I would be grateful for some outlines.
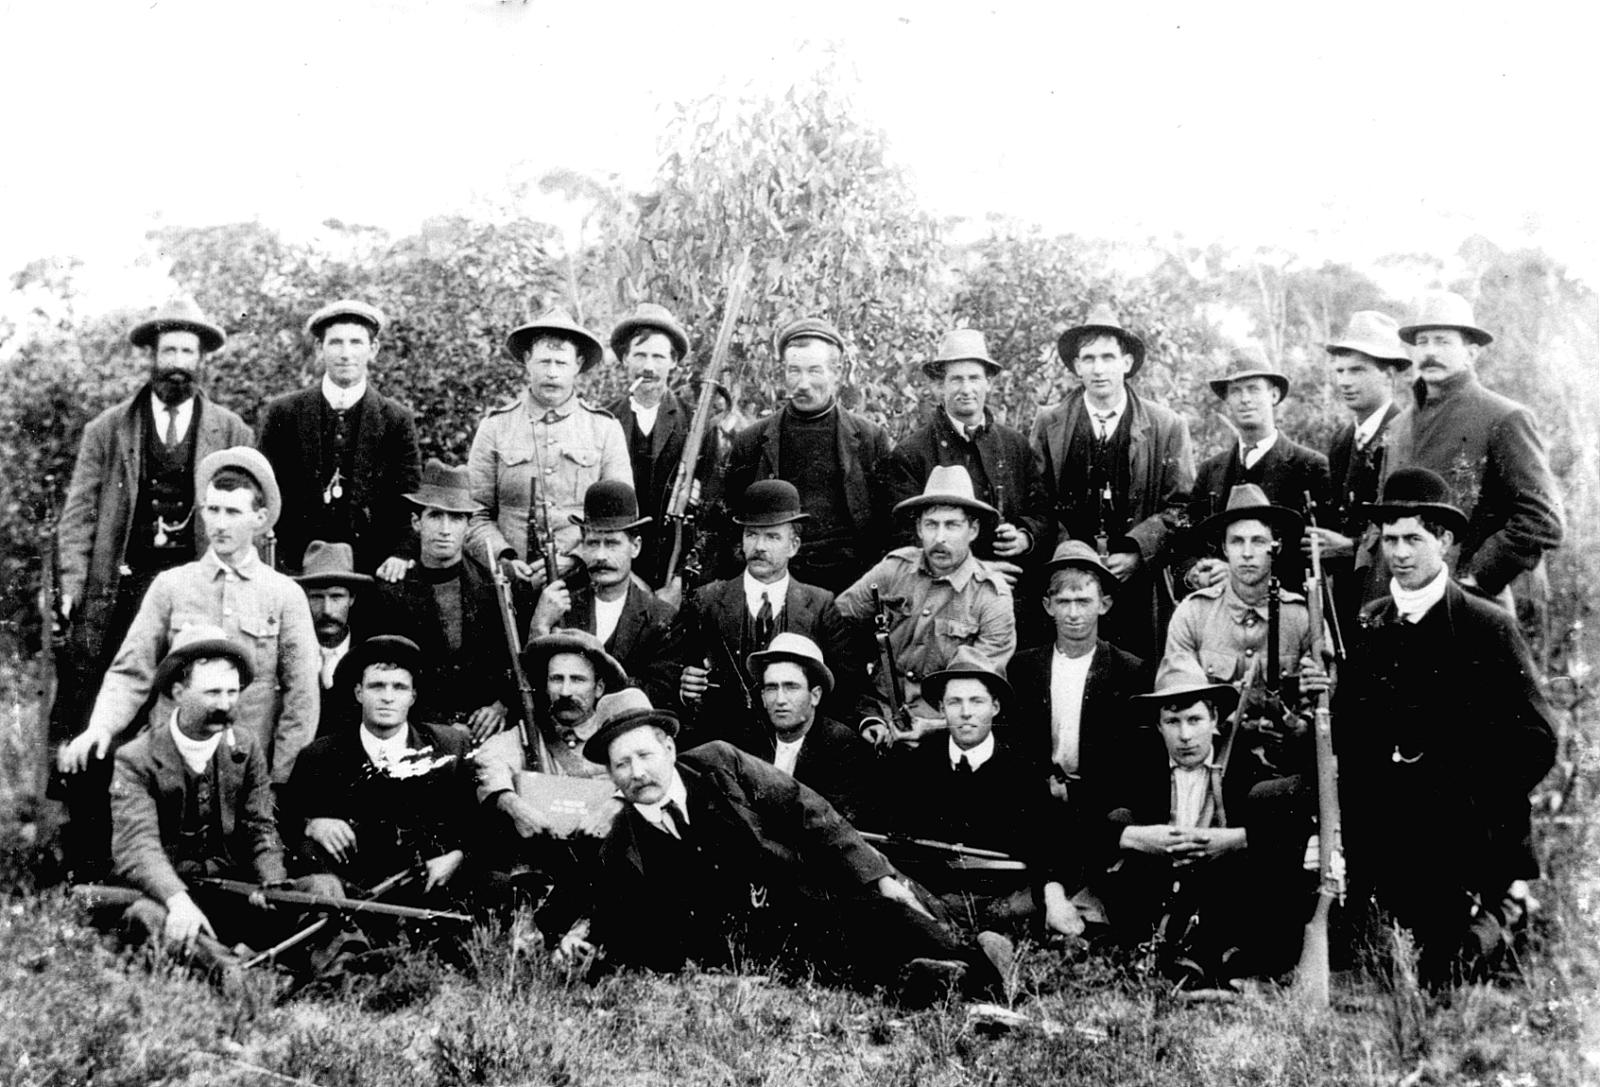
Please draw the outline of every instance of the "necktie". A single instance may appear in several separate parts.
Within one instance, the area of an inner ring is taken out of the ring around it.
[[[1093,415],[1095,423],[1096,435],[1098,440],[1103,442],[1109,439],[1111,430],[1111,421],[1116,413],[1112,412],[1100,413],[1096,411]]]
[[[1252,468],[1260,456],[1260,452],[1259,443],[1244,446],[1241,459],[1243,466],[1247,469]]]
[[[961,754],[958,758],[953,768],[956,773],[961,774],[972,774],[973,768],[965,754]]]
[[[164,438],[164,445],[169,450],[176,446],[179,440],[178,429],[178,411],[177,407],[169,405],[163,408],[168,417]]]
[[[663,810],[668,814],[672,834],[680,840],[685,840],[689,824],[686,813],[676,800],[668,800],[663,806]]]
[[[763,591],[762,601],[755,618],[755,634],[757,643],[763,650],[767,647],[774,634],[774,615],[769,595]]]

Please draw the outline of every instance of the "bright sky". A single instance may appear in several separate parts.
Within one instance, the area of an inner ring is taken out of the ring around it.
[[[136,292],[124,270],[154,222],[196,225],[255,218],[297,236],[330,217],[406,232],[430,215],[468,210],[505,197],[508,179],[562,166],[646,185],[653,169],[657,133],[674,100],[783,87],[818,61],[801,43],[833,42],[859,75],[863,120],[884,129],[930,211],[980,220],[993,211],[1060,230],[1137,242],[1151,237],[1281,248],[1363,264],[1391,251],[1450,253],[1471,232],[1505,245],[1538,244],[1600,285],[1600,218],[1596,212],[1594,13],[1587,5],[1489,2],[1024,4],[813,2],[773,12],[772,5],[491,0],[137,0],[0,0],[0,93],[7,105],[0,176],[0,272],[42,255],[77,254],[103,272],[108,295]]]

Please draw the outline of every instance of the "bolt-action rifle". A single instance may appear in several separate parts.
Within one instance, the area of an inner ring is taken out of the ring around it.
[[[550,757],[541,732],[536,726],[536,705],[533,690],[522,664],[522,645],[513,597],[512,578],[492,552],[492,547],[486,543],[491,574],[496,588],[496,597],[502,622],[503,632],[522,706],[522,718],[518,727],[526,764],[530,770],[541,771],[554,764]]]
[[[901,673],[897,664],[890,638],[893,622],[893,617],[881,594],[878,584],[873,582],[870,587],[874,631],[879,653],[879,663],[887,685],[891,724],[897,732],[910,733],[915,731],[915,725],[908,705],[905,700]]]

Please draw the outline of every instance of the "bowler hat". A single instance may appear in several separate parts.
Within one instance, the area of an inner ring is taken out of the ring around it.
[[[811,516],[802,509],[798,491],[791,482],[774,478],[753,482],[745,491],[739,503],[734,520],[740,527],[768,527],[810,520]]]
[[[1417,517],[1440,521],[1460,539],[1467,528],[1468,520],[1464,513],[1453,501],[1453,496],[1444,478],[1431,470],[1420,467],[1408,467],[1394,471],[1385,482],[1379,502],[1365,505],[1364,514],[1371,523],[1381,524],[1407,517]]]
[[[785,631],[774,636],[766,650],[751,653],[746,660],[748,673],[753,677],[759,677],[767,665],[784,660],[799,665],[813,681],[813,685],[821,686],[825,695],[832,691],[835,683],[834,676],[824,661],[821,649],[814,640],[804,635]]]
[[[1151,692],[1130,696],[1130,703],[1156,710],[1171,705],[1188,706],[1202,699],[1213,703],[1219,718],[1227,717],[1238,702],[1239,692],[1229,683],[1214,683],[1201,676],[1175,673],[1164,678],[1161,686]]]
[[[942,377],[946,365],[951,362],[972,361],[982,363],[991,377],[1004,370],[1004,366],[989,355],[984,334],[979,330],[968,328],[958,328],[946,332],[940,342],[935,357],[924,364],[922,368],[926,376],[936,380]]]
[[[1271,504],[1262,489],[1254,484],[1243,484],[1232,487],[1224,510],[1212,515],[1195,528],[1196,537],[1202,539],[1221,534],[1227,526],[1238,520],[1257,520],[1269,525],[1280,540],[1298,541],[1302,531],[1302,519],[1298,513],[1288,508]]]
[[[1436,328],[1457,329],[1467,339],[1481,346],[1493,342],[1493,335],[1477,325],[1471,304],[1459,294],[1442,290],[1425,292],[1417,302],[1412,320],[1398,330],[1399,339],[1414,346],[1418,332]]]
[[[1050,560],[1039,569],[1047,592],[1050,576],[1058,569],[1080,569],[1094,574],[1100,582],[1103,592],[1107,595],[1113,594],[1121,583],[1107,567],[1095,549],[1080,540],[1068,539],[1058,544]]]
[[[896,514],[932,506],[958,506],[998,520],[1000,511],[976,498],[971,477],[966,467],[958,465],[936,466],[931,470],[921,494],[900,502],[892,508]]]
[[[219,626],[207,623],[185,626],[174,637],[171,647],[158,665],[153,676],[152,685],[157,692],[165,693],[186,665],[195,660],[224,658],[232,661],[238,669],[241,689],[248,686],[254,679],[254,660],[252,652],[240,641],[231,637]]]
[[[488,508],[473,500],[470,494],[469,475],[465,466],[451,466],[434,457],[430,457],[423,470],[417,491],[405,494],[404,498],[422,508],[431,508],[453,513],[470,514],[484,511]]]
[[[128,333],[129,342],[136,347],[155,348],[160,333],[166,331],[189,331],[199,336],[202,352],[209,353],[217,351],[226,342],[226,333],[222,328],[209,320],[193,299],[187,296],[179,296],[168,301],[151,317],[133,326]]]
[[[580,373],[588,371],[603,359],[604,349],[599,339],[591,332],[576,322],[564,309],[556,308],[546,312],[534,320],[516,328],[507,335],[505,345],[507,352],[516,360],[523,361],[533,342],[545,334],[574,342],[580,361]]]
[[[573,524],[599,532],[620,531],[633,531],[652,521],[651,517],[641,517],[636,494],[632,486],[620,480],[608,479],[595,482],[588,487],[583,497],[583,514],[570,514],[569,518]]]
[[[407,671],[411,674],[414,687],[419,686],[426,667],[426,661],[418,644],[410,639],[399,635],[377,635],[368,638],[353,647],[339,666],[338,676],[359,685],[366,667],[375,664],[389,664]]]
[[[573,653],[585,656],[592,662],[597,679],[610,691],[621,689],[628,682],[625,670],[594,635],[582,630],[563,628],[530,640],[523,651],[522,662],[525,670],[536,685],[542,682],[549,659],[559,653]]]
[[[387,323],[386,315],[378,307],[357,299],[341,299],[322,306],[307,318],[305,325],[306,335],[319,341],[326,326],[342,319],[362,324],[370,328],[374,338],[381,335]]]
[[[349,543],[312,540],[304,554],[301,574],[293,578],[304,588],[308,589],[326,586],[342,586],[353,589],[373,583],[372,576],[355,572],[353,564],[353,549]]]
[[[1411,360],[1397,333],[1397,321],[1381,311],[1363,310],[1352,314],[1344,336],[1324,345],[1328,352],[1358,352],[1378,361],[1392,364],[1395,369],[1403,370],[1411,365]]]
[[[598,700],[591,720],[597,727],[583,746],[582,753],[587,761],[600,765],[608,765],[610,743],[619,735],[645,725],[655,725],[675,738],[681,728],[678,717],[670,711],[655,709],[646,694],[638,688],[628,687],[606,695]]]
[[[1227,371],[1222,377],[1210,380],[1209,384],[1216,396],[1226,398],[1231,383],[1252,378],[1265,378],[1277,388],[1280,401],[1288,395],[1289,384],[1288,378],[1270,363],[1261,348],[1251,343],[1230,349]]]
[[[954,656],[945,668],[928,675],[921,682],[921,696],[930,706],[939,707],[949,681],[959,679],[977,679],[984,683],[993,697],[1006,703],[1012,698],[1013,690],[1004,674],[970,647],[959,647]]]
[[[1058,352],[1063,362],[1075,372],[1075,363],[1083,343],[1100,336],[1111,335],[1119,341],[1125,353],[1132,356],[1133,361],[1127,375],[1130,379],[1139,372],[1145,362],[1146,346],[1142,339],[1123,327],[1113,309],[1107,304],[1102,303],[1094,306],[1083,324],[1069,328],[1060,335],[1057,342]]]
[[[615,356],[620,360],[625,358],[631,342],[640,332],[648,330],[662,333],[672,342],[677,359],[683,358],[689,352],[689,338],[686,330],[665,307],[654,303],[644,302],[638,304],[633,314],[621,320],[612,331],[609,344]]]
[[[236,446],[209,453],[197,466],[195,474],[195,502],[197,507],[203,508],[206,492],[214,476],[224,468],[237,468],[254,479],[263,492],[267,514],[266,531],[270,531],[276,524],[282,511],[281,491],[270,463],[258,450],[247,446]]]
[[[845,344],[842,336],[836,327],[824,317],[808,316],[792,321],[779,330],[775,338],[776,352],[780,359],[785,348],[790,341],[803,337],[816,337],[834,344],[842,353],[845,349]]]

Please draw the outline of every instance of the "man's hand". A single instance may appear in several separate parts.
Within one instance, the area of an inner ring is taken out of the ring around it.
[[[1184,579],[1191,589],[1207,588],[1224,580],[1227,575],[1227,565],[1225,561],[1212,557],[1200,559],[1189,571]]]
[[[501,793],[496,806],[510,818],[519,837],[528,838],[555,834],[553,826],[529,804],[513,792]]]
[[[69,618],[74,604],[74,600],[70,593],[61,592],[57,599],[57,609],[61,618],[64,620]]]
[[[1246,846],[1246,832],[1244,828],[1232,827],[1227,828],[1190,828],[1178,831],[1179,839],[1169,850],[1176,864],[1186,864],[1212,860]]]
[[[931,919],[932,915],[905,883],[893,876],[885,876],[878,879],[876,886],[880,896],[898,902]]]
[[[357,848],[356,835],[350,824],[343,820],[325,817],[319,817],[307,820],[305,834],[314,842],[341,864],[346,863],[353,855]]]
[[[1324,692],[1331,692],[1333,688],[1332,677],[1311,655],[1307,654],[1299,661],[1298,681],[1300,693],[1307,695],[1315,695]]]
[[[507,708],[501,701],[497,700],[473,711],[469,717],[467,723],[473,743],[478,744],[501,731],[507,718]]]
[[[1018,579],[1023,572],[1020,566],[1012,562],[997,559],[988,561],[984,564],[1004,579],[1010,588],[1014,589]]]
[[[556,965],[569,972],[580,975],[587,974],[591,968],[598,954],[598,950],[588,939],[590,928],[588,920],[580,920],[572,926],[562,938],[553,956]]]
[[[167,914],[163,935],[166,940],[180,944],[186,947],[191,946],[199,935],[204,934],[215,938],[216,934],[211,924],[186,891],[181,891],[168,899],[166,903]]]
[[[58,750],[57,759],[58,769],[63,773],[78,773],[87,769],[91,761],[104,758],[108,749],[111,738],[108,734],[97,730],[87,729]]]
[[[1070,938],[1080,937],[1086,929],[1086,924],[1076,906],[1067,898],[1063,885],[1057,881],[1046,882],[1044,889],[1045,923],[1047,931],[1061,934]]]
[[[1177,827],[1170,825],[1125,826],[1119,838],[1119,848],[1155,855],[1169,855],[1180,840],[1182,833]]]
[[[1108,570],[1120,581],[1125,581],[1135,573],[1142,564],[1142,556],[1137,552],[1118,551],[1108,554],[1103,560]]]
[[[571,594],[563,579],[558,579],[545,586],[538,599],[532,621],[533,636],[543,636],[551,632],[555,625],[572,607]]]
[[[698,703],[709,687],[709,661],[703,666],[686,666],[680,676],[679,695],[681,700],[686,703]]]
[[[465,856],[463,850],[457,849],[428,860],[424,864],[426,875],[424,891],[430,891],[449,882],[461,866]]]
[[[1032,541],[1025,531],[1020,530],[1009,522],[1000,524],[996,529],[993,541],[993,551],[995,555],[1007,558],[1017,557],[1027,553],[1032,548]]]
[[[1049,791],[1053,799],[1062,802],[1067,802],[1069,798],[1069,783],[1053,772],[1047,779]]]
[[[546,576],[542,564],[533,564],[517,558],[502,559],[502,566],[512,577],[527,583],[533,591],[541,591],[545,584]]]
[[[397,556],[390,556],[381,563],[375,572],[377,578],[383,581],[392,583],[402,581],[414,562]]]
[[[337,898],[344,897],[345,889],[342,880],[330,873],[311,873],[288,881],[293,888],[303,893],[317,894],[326,897]]]
[[[1355,543],[1352,538],[1326,528],[1318,526],[1307,528],[1301,542],[1301,551],[1309,557],[1311,551],[1311,538],[1314,534],[1318,538],[1320,554],[1323,559],[1353,557],[1355,550]]]
[[[888,748],[893,742],[893,734],[888,723],[881,718],[871,717],[863,720],[858,729],[860,736],[880,751]]]
[[[576,830],[577,835],[598,839],[603,839],[608,836],[615,819],[620,815],[623,809],[623,802],[618,798],[613,796],[599,807],[586,812]]]

